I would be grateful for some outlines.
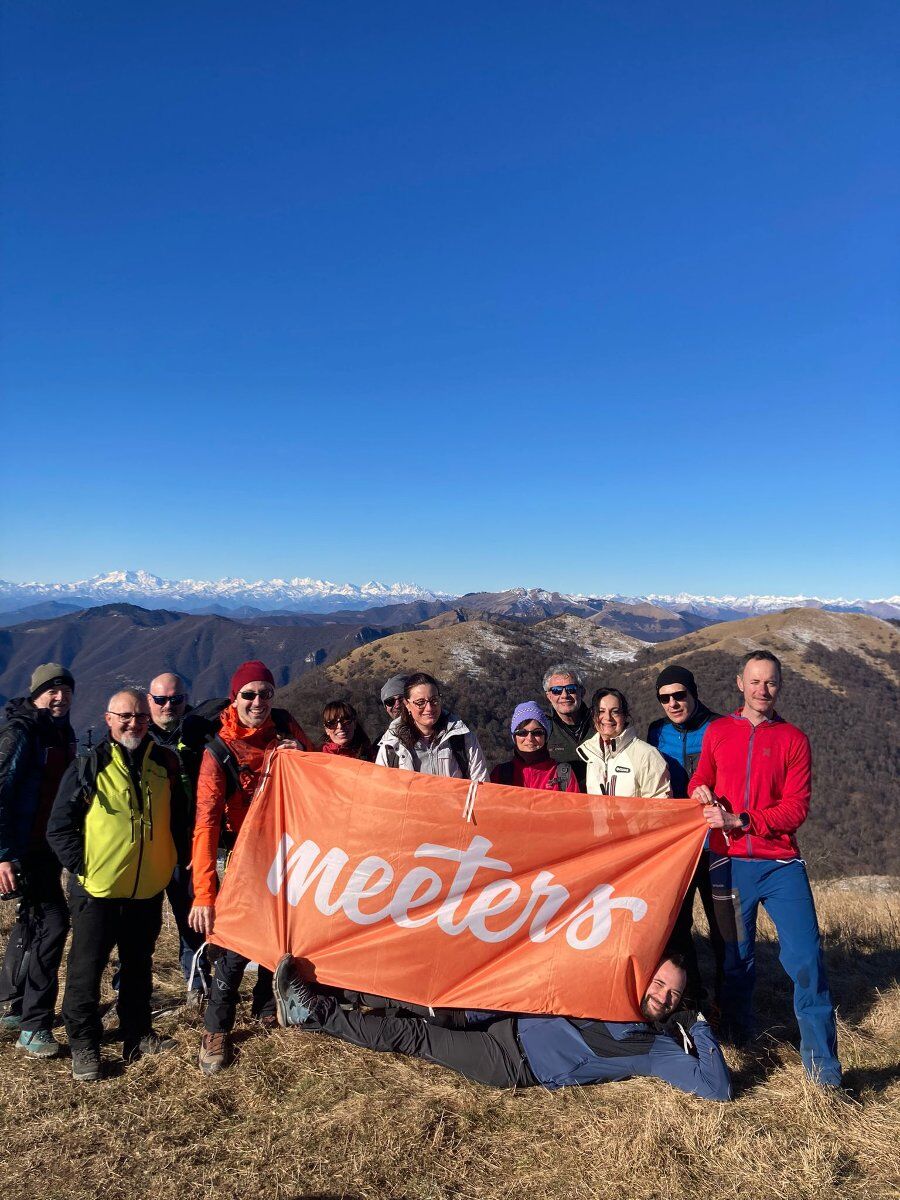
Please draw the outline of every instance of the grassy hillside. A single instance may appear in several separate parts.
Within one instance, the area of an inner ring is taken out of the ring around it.
[[[900,894],[818,889],[832,987],[839,1007],[841,1050],[851,1097],[826,1095],[806,1084],[794,1046],[790,997],[765,917],[761,920],[759,1009],[769,1027],[750,1052],[725,1051],[735,1073],[736,1102],[726,1106],[692,1099],[657,1081],[637,1080],[551,1094],[536,1089],[509,1095],[471,1084],[436,1066],[355,1049],[319,1035],[282,1031],[266,1036],[249,1024],[248,1006],[242,1005],[237,1026],[240,1055],[233,1069],[208,1081],[194,1067],[200,1030],[179,1010],[157,1018],[157,1027],[176,1036],[178,1051],[124,1069],[115,1061],[120,1048],[112,1039],[103,1050],[112,1074],[99,1085],[73,1085],[67,1060],[42,1065],[25,1060],[6,1035],[0,1045],[0,1171],[6,1198],[145,1200],[356,1198],[360,1200],[518,1200],[523,1196],[572,1200],[694,1200],[699,1195],[724,1200],[883,1200],[900,1195]],[[159,993],[174,1003],[180,992],[173,927],[168,923],[156,958]],[[0,936],[8,929],[11,905],[2,906]]]

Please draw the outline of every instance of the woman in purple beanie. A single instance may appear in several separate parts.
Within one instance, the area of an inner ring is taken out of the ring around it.
[[[496,766],[490,776],[490,782],[536,789],[575,792],[580,790],[570,764],[557,762],[547,752],[547,739],[551,729],[550,719],[536,703],[529,701],[518,705],[513,712],[510,729],[514,747],[513,759]]]

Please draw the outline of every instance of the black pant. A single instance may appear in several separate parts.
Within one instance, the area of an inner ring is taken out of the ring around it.
[[[404,1017],[344,1011],[332,996],[322,996],[316,1006],[315,1019],[303,1028],[319,1029],[342,1040],[374,1051],[401,1053],[431,1061],[450,1068],[475,1082],[503,1088],[534,1086],[538,1083],[518,1042],[515,1017],[494,1020],[485,1031],[450,1029],[416,1017]]]
[[[73,935],[67,966],[67,978],[63,1004],[63,1015],[69,1040],[73,1047],[99,1046],[102,1030],[99,1007],[101,978],[114,946],[118,948],[120,966],[117,1008],[121,1034],[126,1045],[135,1043],[151,1030],[152,956],[162,923],[162,892],[149,899],[104,899],[91,897],[73,877],[70,894]]]
[[[4,1003],[9,1014],[21,1016],[21,1030],[32,1032],[52,1029],[58,990],[58,976],[69,925],[69,914],[61,884],[59,863],[49,850],[30,853],[23,858],[22,865],[25,881],[25,889],[17,911],[17,920],[10,932],[0,976],[0,1003]]]
[[[231,950],[221,950],[215,961],[208,1004],[205,1016],[205,1029],[212,1033],[229,1033],[234,1025],[240,984],[249,960]],[[273,988],[273,973],[260,965],[252,994],[251,1011],[255,1017],[275,1016],[275,1007]]]
[[[701,1007],[707,1001],[707,994],[702,981],[692,934],[694,898],[698,890],[709,923],[710,941],[716,964],[716,993],[718,991],[724,957],[724,941],[719,930],[714,908],[709,872],[709,855],[704,850],[680,910],[668,944],[668,950],[684,954],[687,977],[685,999],[691,1007]]]

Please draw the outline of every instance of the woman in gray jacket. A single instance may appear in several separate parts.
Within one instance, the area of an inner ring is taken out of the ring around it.
[[[465,778],[479,782],[488,780],[488,772],[483,753],[475,735],[458,716],[443,713],[439,688],[436,679],[422,672],[411,675],[406,681],[402,714],[392,722],[380,741],[376,760],[377,764],[439,776]]]

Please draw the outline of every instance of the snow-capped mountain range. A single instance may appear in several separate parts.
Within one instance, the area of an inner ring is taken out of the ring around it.
[[[454,601],[461,597],[405,582],[387,584],[371,581],[360,585],[305,578],[278,579],[250,581],[236,577],[213,581],[191,580],[166,580],[143,570],[113,571],[84,580],[61,583],[14,583],[0,580],[0,611],[8,612],[50,600],[73,608],[127,601],[148,608],[169,608],[190,612],[217,610],[224,613],[249,608],[265,611],[326,612],[425,601]],[[601,611],[606,604],[647,605],[677,613],[690,613],[715,621],[779,611],[795,606],[900,618],[900,595],[874,600],[793,596],[707,596],[684,593],[628,596],[617,593],[570,595],[538,589],[515,588],[502,591],[503,596],[515,600],[519,612],[550,602]]]

